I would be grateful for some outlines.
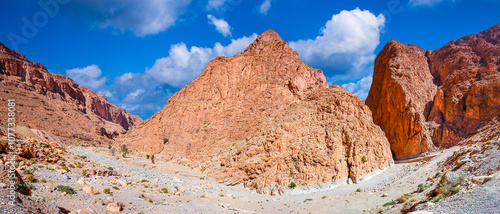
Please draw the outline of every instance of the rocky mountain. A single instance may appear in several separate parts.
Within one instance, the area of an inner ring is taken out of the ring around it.
[[[84,86],[80,86],[68,77],[62,75],[49,73],[45,67],[38,63],[27,60],[25,56],[12,50],[0,43],[0,106],[7,106],[7,99],[15,99],[16,107],[16,124],[46,131],[67,139],[104,142],[129,129],[132,125],[142,122],[141,118],[133,115],[108,102],[104,95],[99,95]],[[3,123],[7,123],[7,108],[0,108],[0,118]]]
[[[366,103],[372,111],[374,116],[374,122],[382,128],[387,136],[396,159],[410,158],[432,149],[434,145],[441,147],[450,147],[458,144],[477,133],[487,123],[500,115],[500,23],[478,34],[470,35],[449,43],[434,51],[426,51],[414,45],[406,45],[393,40],[387,43],[376,59],[373,81]]]
[[[371,111],[359,98],[339,86],[328,86],[326,79],[321,70],[311,68],[299,59],[298,54],[289,47],[276,32],[269,30],[263,33],[241,53],[229,58],[219,57],[209,63],[199,77],[169,98],[161,111],[116,139],[115,148],[124,144],[135,153],[143,156],[155,154],[157,158],[177,161],[208,171],[221,182],[231,185],[242,183],[249,188],[256,189],[260,192],[275,194],[281,191],[281,187],[290,185],[292,181],[297,185],[322,184],[332,182],[344,182],[349,178],[355,182],[368,174],[386,167],[393,162],[387,139],[381,128],[373,123]]]

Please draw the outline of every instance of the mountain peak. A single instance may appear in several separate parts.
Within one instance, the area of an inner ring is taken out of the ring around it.
[[[251,54],[262,54],[267,52],[272,53],[284,51],[292,53],[294,51],[289,47],[287,42],[283,41],[280,35],[276,32],[270,29],[265,31],[258,36],[255,41],[246,48],[244,53]]]

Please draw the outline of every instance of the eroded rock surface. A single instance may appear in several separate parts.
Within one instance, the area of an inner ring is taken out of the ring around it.
[[[458,144],[463,140],[475,134],[477,130],[500,114],[500,23],[487,30],[450,42],[443,47],[433,51],[425,51],[413,45],[405,45],[393,40],[389,42],[379,54],[376,60],[373,81],[366,103],[373,112],[375,123],[381,126],[390,141],[392,150],[397,159],[413,157],[433,148],[433,144],[442,147],[450,147]]]
[[[145,156],[154,154],[157,158],[184,162],[208,171],[221,182],[231,185],[242,183],[263,193],[278,194],[282,192],[279,188],[294,183],[298,185],[327,183],[333,181],[344,181],[349,177],[355,181],[365,175],[388,166],[392,161],[389,144],[383,132],[372,120],[371,112],[362,100],[338,86],[328,86],[326,79],[321,70],[311,68],[299,59],[298,54],[289,47],[276,32],[269,30],[261,34],[245,51],[230,58],[218,57],[209,63],[199,77],[171,97],[160,112],[117,139],[115,147],[125,144],[134,152]]]
[[[123,133],[133,125],[142,122],[142,119],[108,102],[103,95],[99,95],[84,86],[80,86],[68,77],[62,75],[49,73],[45,67],[38,63],[27,60],[24,56],[12,50],[0,43],[0,102],[1,106],[7,106],[7,99],[16,99],[16,124],[48,131],[59,136],[70,138],[77,138],[88,141],[106,141],[116,133]],[[3,123],[7,123],[7,108],[0,108],[0,118]]]

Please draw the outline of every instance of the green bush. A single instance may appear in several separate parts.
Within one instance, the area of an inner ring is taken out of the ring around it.
[[[362,162],[365,163],[367,162],[367,159],[365,155],[363,155],[362,158]]]
[[[126,145],[124,143],[120,148],[122,152],[122,155],[125,159],[126,155],[127,153],[128,155],[128,149]]]
[[[296,184],[293,182],[291,182],[289,186],[289,187],[294,188],[296,187]]]
[[[111,170],[115,170],[111,167],[108,167],[107,169],[113,171]]]
[[[140,181],[142,182],[141,183],[149,182],[149,181],[144,179]]]
[[[168,193],[168,189],[166,188],[161,188],[161,192],[164,193]]]
[[[429,187],[428,185],[424,185],[422,182],[421,184],[419,184],[417,189],[416,192],[419,193],[423,192],[423,191]]]
[[[114,188],[112,189],[119,190],[119,188],[115,186],[112,187]]]
[[[153,165],[155,162],[155,158],[153,154],[151,157],[151,161]]]
[[[71,168],[75,168],[76,167],[72,164],[67,165]]]
[[[396,201],[392,200],[392,201],[386,203],[382,206],[388,206],[397,204],[396,203]]]
[[[169,142],[168,138],[164,138],[163,141],[164,145],[165,144]]]
[[[110,188],[107,188],[103,190],[103,193],[108,194],[110,194]]]
[[[356,192],[362,192],[361,188],[357,188]]]
[[[72,187],[68,186],[59,185],[58,187],[57,185],[57,190],[63,192],[67,193],[68,194],[75,194],[76,192]]]

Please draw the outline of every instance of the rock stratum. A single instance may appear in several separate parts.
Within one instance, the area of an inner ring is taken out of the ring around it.
[[[393,162],[388,141],[380,127],[373,123],[371,112],[361,99],[339,86],[329,86],[322,71],[310,67],[299,59],[298,54],[289,47],[276,32],[269,30],[263,33],[241,53],[229,58],[219,57],[209,63],[199,77],[169,98],[161,111],[116,139],[115,148],[125,143],[132,152],[143,156],[155,154],[156,158],[183,162],[209,172],[220,182],[230,185],[242,184],[261,193],[281,194],[281,188],[294,182],[297,186],[341,182],[345,182],[348,178],[355,182],[364,176],[388,166]]]
[[[435,51],[426,51],[414,45],[406,45],[394,40],[389,41],[376,58],[373,82],[366,103],[373,112],[374,122],[384,130],[391,145],[391,149],[396,159],[401,159],[414,157],[429,150],[433,150],[434,146],[449,147],[463,143],[489,122],[500,115],[500,23],[487,30],[452,41]]]
[[[108,102],[104,95],[97,94],[86,87],[80,86],[68,77],[62,75],[49,73],[45,67],[38,63],[27,60],[25,56],[12,50],[0,43],[0,104],[6,108],[0,108],[0,119],[3,124],[7,123],[7,99],[15,99],[16,107],[16,124],[46,131],[69,140],[70,139],[97,142],[109,141],[118,134],[126,132],[132,125],[142,122],[142,119]]]

